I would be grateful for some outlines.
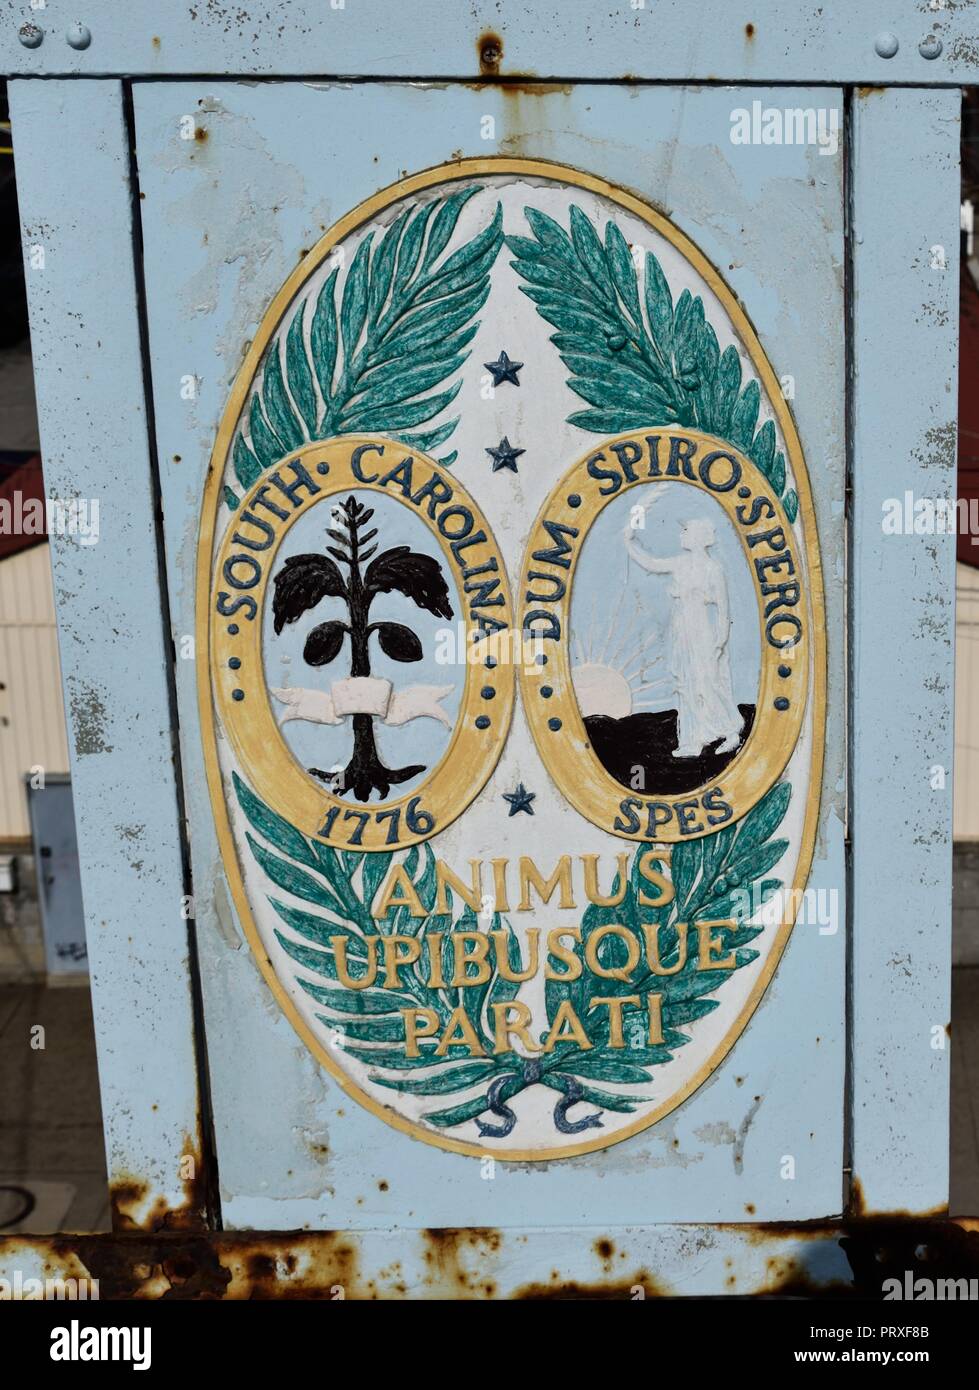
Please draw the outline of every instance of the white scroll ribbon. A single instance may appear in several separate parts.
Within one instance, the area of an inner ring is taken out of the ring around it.
[[[414,685],[396,693],[390,681],[372,677],[349,677],[333,683],[329,691],[295,687],[271,688],[271,694],[286,707],[279,724],[295,720],[336,725],[349,715],[366,714],[379,718],[386,724],[395,726],[405,724],[416,718],[432,718],[449,728],[451,721],[439,702],[453,691],[453,686]]]

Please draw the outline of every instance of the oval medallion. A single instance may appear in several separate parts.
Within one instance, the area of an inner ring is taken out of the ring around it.
[[[825,720],[824,622],[816,524],[801,446],[779,383],[739,303],[695,245],[644,201],[590,174],[532,159],[463,160],[407,178],[347,213],[298,265],[267,311],[227,403],[206,483],[198,556],[198,680],[206,766],[222,858],[238,915],[269,987],[304,1042],[342,1088],[381,1121],[457,1154],[553,1161],[630,1139],[678,1106],[722,1063],[764,995],[792,929],[816,840]]]
[[[445,829],[477,794],[497,761],[510,724],[514,685],[512,664],[494,662],[495,636],[512,626],[505,571],[486,521],[458,482],[450,484],[431,459],[385,440],[356,437],[303,447],[268,471],[246,492],[229,523],[215,563],[210,622],[215,701],[222,726],[257,795],[304,834],[346,850],[405,848]],[[439,665],[437,634],[458,615],[457,639],[469,660]],[[467,584],[463,576],[483,570],[493,583]],[[422,679],[406,684],[399,675],[407,664]],[[408,742],[412,752],[406,763],[398,750]]]
[[[729,443],[693,430],[677,428],[612,437],[573,466],[547,500],[532,529],[523,571],[524,631],[538,638],[547,661],[522,666],[522,692],[537,747],[551,774],[573,805],[599,827],[623,838],[670,842],[708,834],[744,816],[775,784],[799,739],[811,676],[806,567],[781,500],[757,465]]]

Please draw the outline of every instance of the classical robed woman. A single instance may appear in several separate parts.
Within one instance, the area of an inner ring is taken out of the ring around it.
[[[631,522],[625,527],[624,540],[629,555],[645,572],[670,576],[670,667],[676,693],[678,744],[672,755],[677,758],[700,756],[708,746],[721,740],[717,753],[733,752],[740,743],[744,719],[734,699],[728,647],[731,629],[727,583],[722,565],[708,553],[717,540],[712,522],[696,517],[680,527],[680,553],[667,557],[655,557],[640,545]]]

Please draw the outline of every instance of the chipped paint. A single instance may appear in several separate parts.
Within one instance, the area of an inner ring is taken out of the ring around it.
[[[322,74],[325,54],[332,72],[387,77],[458,77],[495,58],[486,51],[490,37],[505,39],[507,59],[523,68],[533,63],[546,75],[620,80],[628,76],[657,81],[735,81],[949,83],[966,80],[975,61],[975,9],[965,0],[917,0],[916,8],[929,22],[906,19],[898,52],[887,62],[875,54],[873,36],[896,25],[894,0],[862,0],[858,27],[845,0],[825,0],[817,6],[787,6],[777,0],[758,0],[749,7],[732,7],[729,0],[703,0],[697,11],[696,42],[691,41],[690,7],[681,0],[662,0],[639,9],[624,5],[597,10],[588,0],[566,0],[563,5],[542,7],[522,0],[496,0],[487,16],[471,5],[446,5],[443,0],[416,0],[411,6],[392,6],[381,0],[362,0],[339,15],[332,5],[296,3],[273,9],[200,0],[185,6],[130,5],[121,10],[115,0],[87,0],[84,17],[98,41],[82,52],[49,41],[29,50],[19,41],[16,21],[0,32],[0,66],[14,74],[152,76],[222,73],[245,78]],[[939,60],[923,63],[917,44],[929,30],[945,44]]]
[[[74,675],[67,675],[66,682],[69,699],[69,721],[76,757],[113,752],[112,744],[108,743],[107,728],[109,714],[106,705],[106,694],[93,685],[83,682]]]

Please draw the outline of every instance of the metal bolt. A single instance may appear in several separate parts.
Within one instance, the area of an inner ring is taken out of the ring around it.
[[[75,22],[66,33],[67,44],[77,50],[83,50],[89,47],[92,37],[90,30],[83,24]]]
[[[875,50],[877,55],[885,59],[889,59],[895,56],[899,48],[899,42],[896,36],[889,32],[883,32],[877,36],[875,43]]]
[[[19,40],[23,46],[32,49],[36,48],[40,46],[44,37],[44,31],[34,23],[28,22],[21,27],[18,33]]]
[[[943,47],[942,41],[936,35],[930,35],[922,40],[918,47],[919,54],[924,58],[928,60],[932,60],[937,58],[941,54]]]

